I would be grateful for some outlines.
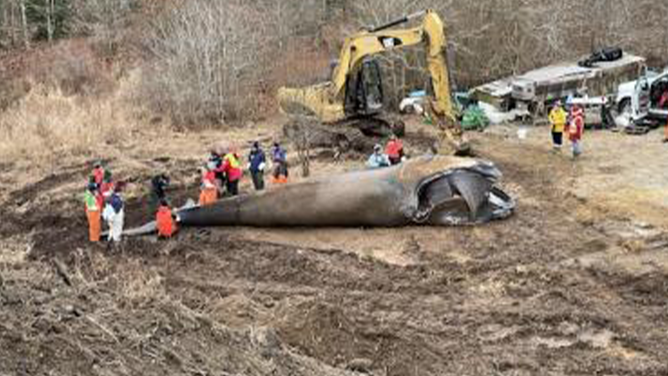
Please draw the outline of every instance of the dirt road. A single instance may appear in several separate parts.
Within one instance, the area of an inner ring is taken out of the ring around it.
[[[504,186],[519,199],[517,214],[508,220],[480,227],[381,229],[185,229],[176,241],[132,240],[114,252],[85,243],[85,222],[76,193],[88,167],[74,162],[40,177],[21,178],[12,164],[0,166],[1,189],[0,264],[0,374],[103,375],[341,375],[367,371],[375,375],[664,375],[668,373],[668,306],[667,231],[665,214],[668,183],[666,149],[655,134],[640,138],[593,131],[585,137],[585,156],[577,162],[550,153],[544,129],[532,129],[527,140],[518,140],[514,128],[499,127],[483,134],[474,134],[474,144],[480,155],[497,162],[504,173]],[[137,183],[145,181],[150,168],[169,168],[176,180],[176,201],[195,194],[191,169],[197,155],[179,154],[165,160],[148,159],[146,150],[131,149],[112,163],[127,176],[134,176]],[[140,224],[148,216],[139,197],[129,201],[129,224]],[[320,160],[313,167],[321,173],[353,168],[362,164],[354,160],[336,165]]]

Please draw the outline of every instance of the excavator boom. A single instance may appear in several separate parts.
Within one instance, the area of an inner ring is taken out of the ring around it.
[[[283,88],[279,90],[279,102],[283,110],[288,113],[303,113],[314,115],[326,123],[338,122],[359,114],[353,113],[345,106],[352,75],[359,71],[364,62],[375,55],[389,51],[412,46],[421,45],[426,49],[428,70],[432,86],[427,105],[427,112],[441,131],[441,141],[446,141],[454,145],[455,151],[459,154],[467,153],[469,147],[454,114],[450,85],[448,66],[446,58],[447,43],[443,21],[434,11],[428,10],[401,18],[373,29],[363,31],[346,38],[339,57],[339,63],[330,82],[302,89],[289,89]],[[393,27],[421,17],[423,22],[417,27],[405,29],[395,29]]]

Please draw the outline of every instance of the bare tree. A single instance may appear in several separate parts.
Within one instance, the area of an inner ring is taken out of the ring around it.
[[[26,9],[26,0],[6,0],[0,2],[0,49],[4,47],[7,48],[22,46],[26,48],[30,47],[30,33]]]
[[[156,62],[145,69],[144,78],[145,87],[150,90],[147,97],[151,105],[162,111],[166,111],[179,123],[189,123],[204,120],[210,123],[225,122],[245,111],[254,85],[261,76],[262,68],[262,46],[264,34],[262,24],[256,24],[250,9],[239,2],[214,2],[202,0],[194,0],[183,4],[156,23],[154,34],[146,44]]]
[[[30,48],[30,33],[28,27],[28,23],[26,7],[26,0],[18,0],[19,4],[20,11],[21,17],[21,27],[24,45],[26,48]]]
[[[146,43],[154,62],[146,68],[144,78],[146,97],[153,108],[169,113],[177,122],[184,124],[203,122],[210,124],[223,123],[254,115],[259,106],[257,93],[266,90],[266,81],[277,64],[276,57],[284,53],[283,41],[289,41],[299,28],[311,24],[300,12],[305,5],[300,2],[281,0],[274,1],[262,0],[251,2],[236,0],[220,1],[193,0],[183,1],[163,18],[156,21],[153,34]],[[311,35],[318,28],[314,26]],[[309,5],[312,0],[304,1]]]
[[[139,0],[75,0],[72,4],[74,12],[74,26],[77,32],[82,34],[91,36],[101,43],[107,53],[113,54],[120,43],[130,22],[131,11],[139,6]]]

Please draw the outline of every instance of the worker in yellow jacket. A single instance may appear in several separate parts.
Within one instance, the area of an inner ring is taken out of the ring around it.
[[[567,121],[567,114],[562,105],[560,101],[557,101],[554,106],[551,110],[548,115],[551,126],[551,130],[553,145],[553,150],[558,153],[561,149],[563,141],[563,134]]]

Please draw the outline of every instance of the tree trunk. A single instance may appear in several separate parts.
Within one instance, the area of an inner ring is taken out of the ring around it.
[[[305,177],[309,177],[310,175],[310,157],[309,148],[307,144],[304,149],[299,151],[299,157],[301,161],[302,172],[302,176]]]
[[[22,32],[23,36],[23,42],[26,49],[30,49],[30,40],[28,27],[28,23],[26,11],[26,6],[25,1],[27,0],[20,0],[21,23]]]
[[[54,30],[54,9],[53,2],[56,0],[46,0],[48,1],[46,9],[47,27],[47,38],[50,43],[53,40]]]

